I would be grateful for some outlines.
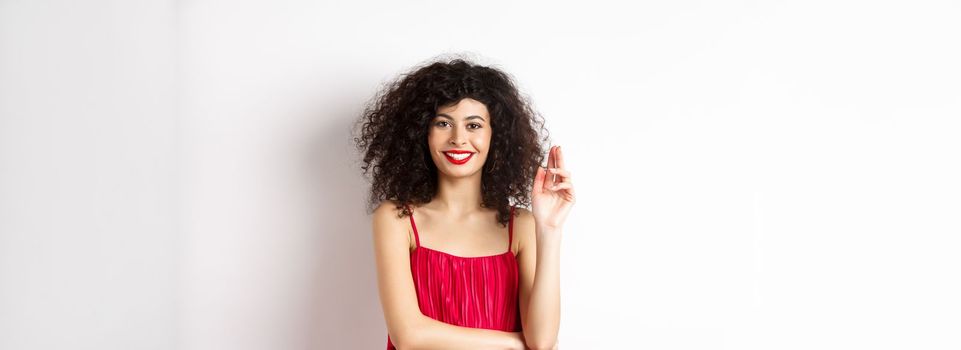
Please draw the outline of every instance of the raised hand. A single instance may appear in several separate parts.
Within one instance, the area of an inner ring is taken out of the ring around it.
[[[553,146],[549,152],[547,169],[539,167],[535,177],[532,192],[532,211],[537,227],[543,229],[553,231],[561,228],[575,200],[574,189],[572,185],[570,171],[566,169],[560,146]]]

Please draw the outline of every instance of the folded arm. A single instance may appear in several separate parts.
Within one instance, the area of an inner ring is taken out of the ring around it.
[[[424,315],[419,309],[410,266],[410,243],[407,219],[398,217],[394,201],[385,201],[373,213],[373,238],[376,262],[379,294],[391,342],[399,349],[456,349],[524,350],[524,342],[521,333],[492,330],[457,326],[438,321]]]
[[[398,335],[397,348],[401,350],[412,349],[422,350],[443,349],[458,350],[462,349],[521,350],[525,349],[523,338],[520,332],[507,332],[485,329],[456,326],[435,320],[422,315]]]

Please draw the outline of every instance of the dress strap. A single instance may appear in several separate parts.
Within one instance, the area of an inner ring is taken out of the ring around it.
[[[416,226],[413,216],[413,212],[412,208],[408,205],[406,205],[410,214],[409,218],[413,231],[415,238],[415,244],[416,242],[415,248],[420,247],[419,237]]]
[[[509,223],[509,237],[508,252],[510,252],[512,243],[513,232],[514,210],[514,206],[511,206],[511,209]]]

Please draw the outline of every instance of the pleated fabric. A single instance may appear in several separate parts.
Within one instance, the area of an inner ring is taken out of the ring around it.
[[[421,246],[414,219],[412,214],[410,218],[415,237],[416,247],[410,254],[411,270],[420,310],[425,315],[439,321],[458,326],[506,331],[521,331],[519,303],[519,277],[517,260],[510,248],[513,235],[513,226],[514,208],[512,205],[509,226],[509,241],[506,253],[476,257],[461,257]],[[395,349],[388,334],[387,350]]]

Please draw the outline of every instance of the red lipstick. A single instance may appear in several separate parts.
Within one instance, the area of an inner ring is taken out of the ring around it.
[[[456,165],[461,165],[466,163],[473,157],[474,153],[469,151],[461,150],[450,150],[442,152],[447,160],[452,163]],[[466,158],[462,159],[456,159],[448,155],[448,153],[457,154],[470,154]]]

